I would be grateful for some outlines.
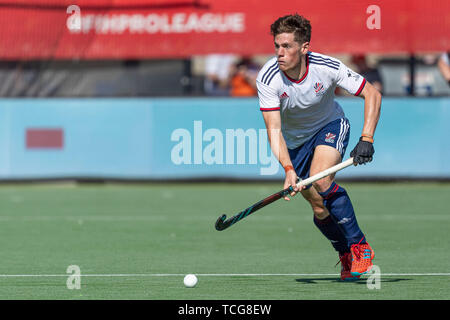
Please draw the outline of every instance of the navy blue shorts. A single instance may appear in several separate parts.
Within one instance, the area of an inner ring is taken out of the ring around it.
[[[319,145],[326,145],[331,146],[338,150],[343,158],[348,144],[350,133],[350,125],[347,118],[342,118],[333,121],[324,126],[322,129],[309,140],[302,145],[294,149],[288,149],[291,161],[298,177],[299,177],[303,180],[309,177],[311,163],[313,158],[315,147]]]

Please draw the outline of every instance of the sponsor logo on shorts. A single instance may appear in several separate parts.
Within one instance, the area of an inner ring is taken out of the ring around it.
[[[330,143],[334,143],[335,141],[336,135],[332,133],[327,133],[325,137],[325,142]]]

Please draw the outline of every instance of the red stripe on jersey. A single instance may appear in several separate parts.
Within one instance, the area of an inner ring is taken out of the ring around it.
[[[362,91],[366,83],[366,79],[364,78],[363,77],[363,81],[358,90],[355,94],[355,96],[358,96]]]

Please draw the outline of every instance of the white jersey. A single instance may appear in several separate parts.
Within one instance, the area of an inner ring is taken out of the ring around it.
[[[306,71],[302,78],[298,80],[291,79],[284,72],[279,69],[276,57],[271,58],[260,71],[256,81],[261,111],[267,111],[280,110],[282,132],[288,148],[293,149],[303,144],[328,123],[345,116],[341,106],[334,100],[336,85],[357,96],[363,90],[366,80],[360,75],[350,69],[337,59],[317,53],[309,52],[306,57]]]

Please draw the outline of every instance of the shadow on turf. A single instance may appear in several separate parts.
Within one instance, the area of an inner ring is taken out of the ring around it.
[[[297,279],[294,281],[307,284],[316,284],[319,282],[337,282],[341,283],[358,284],[362,284],[366,285],[367,281],[367,278],[363,278],[355,281],[343,281],[339,279],[341,278],[336,277],[334,278],[309,278]],[[396,278],[385,278],[380,280],[381,283],[391,283],[403,281],[408,281],[412,279]]]

